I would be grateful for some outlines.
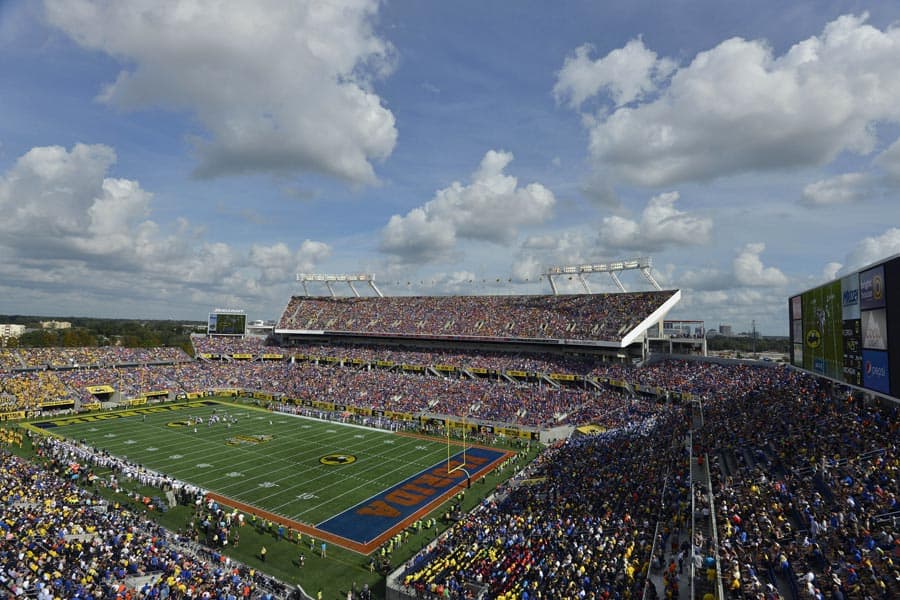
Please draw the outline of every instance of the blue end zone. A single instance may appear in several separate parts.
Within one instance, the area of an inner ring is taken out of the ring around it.
[[[317,525],[319,529],[365,545],[400,524],[433,502],[441,500],[457,486],[465,485],[466,473],[460,470],[447,474],[447,464],[442,462],[435,465]],[[477,447],[467,449],[465,470],[473,478],[491,468],[493,464],[506,456],[505,452]],[[451,458],[451,466],[462,465],[462,451]]]

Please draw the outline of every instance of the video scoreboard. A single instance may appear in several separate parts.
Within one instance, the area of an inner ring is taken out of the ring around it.
[[[207,335],[244,335],[246,330],[246,313],[242,310],[217,309],[209,313]]]
[[[791,297],[789,303],[791,349],[791,363],[795,366],[853,386],[900,398],[900,255]]]

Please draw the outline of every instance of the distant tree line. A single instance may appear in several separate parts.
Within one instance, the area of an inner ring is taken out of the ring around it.
[[[60,329],[42,329],[39,322],[52,319],[45,317],[11,315],[0,317],[0,322],[26,325],[27,331],[17,339],[6,340],[8,347],[78,347],[117,346],[137,348],[145,348],[165,346],[182,348],[190,354],[193,352],[189,337],[193,331],[205,331],[206,322],[194,321],[110,319],[76,317],[55,317],[51,320],[70,322],[72,328]]]
[[[734,350],[742,352],[753,352],[754,348],[754,339],[750,336],[720,336],[707,337],[707,349],[713,351]],[[790,339],[787,337],[763,337],[757,336],[755,340],[755,352],[770,352],[789,353],[790,349]]]

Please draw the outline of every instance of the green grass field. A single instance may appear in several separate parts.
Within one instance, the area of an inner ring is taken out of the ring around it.
[[[211,402],[207,404],[177,403],[124,411],[41,420],[30,425],[57,436],[80,440],[141,465],[295,521],[314,526],[376,496],[384,498],[384,493],[436,464],[446,471],[447,443],[440,439],[429,439],[270,412],[245,400]],[[303,545],[280,540],[267,529],[244,527],[239,548],[228,547],[227,553],[288,583],[299,583],[314,596],[316,589],[325,589],[325,598],[344,598],[351,582],[368,583],[379,598],[384,596],[384,577],[369,572],[367,556],[331,545],[327,559],[310,550],[305,536]],[[429,507],[438,518],[435,528],[417,532],[391,555],[395,565],[405,561],[449,524],[440,518],[454,500],[438,493]],[[463,498],[462,510],[470,510],[512,471],[501,474],[495,471],[485,480],[479,480]],[[158,512],[144,513],[173,529],[183,528],[191,518],[190,508],[179,506],[164,515]],[[189,418],[202,416],[205,422],[214,411],[238,418],[230,428],[221,423],[214,425],[186,425]],[[160,495],[158,490],[123,481],[125,487],[145,495]],[[267,562],[261,563],[258,550],[264,545],[270,550]],[[299,568],[296,555],[303,550],[307,557],[306,568]],[[125,496],[102,492],[120,502]],[[528,458],[538,452],[535,444]],[[335,459],[353,456],[355,461]],[[511,450],[495,450],[500,455]]]
[[[203,405],[96,421],[67,423],[63,418],[50,424],[62,423],[45,430],[72,439],[81,440],[135,463],[293,521],[314,526],[424,470],[447,461],[447,443],[361,427],[270,412],[248,405],[207,402]],[[226,422],[208,425],[212,414],[227,416]],[[201,417],[204,422],[192,426],[189,421]]]

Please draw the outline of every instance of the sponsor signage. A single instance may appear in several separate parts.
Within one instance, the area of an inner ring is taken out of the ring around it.
[[[570,374],[552,373],[548,376],[553,380],[562,381],[575,381],[577,376]]]
[[[792,338],[796,341],[802,340],[803,336],[803,326],[801,320],[796,320],[792,322],[793,332]]]
[[[862,311],[862,344],[863,348],[870,349],[887,350],[887,329],[886,312],[885,309]]]
[[[860,318],[859,285],[859,275],[855,273],[841,279],[842,320],[847,320]]]
[[[104,394],[108,393],[110,394],[115,392],[114,387],[107,385],[99,385],[95,386],[86,386],[86,390],[91,394]]]
[[[861,331],[860,326],[861,322],[859,319],[843,320],[843,380],[848,383],[854,385],[862,385]]]
[[[795,320],[802,318],[802,298],[798,295],[791,298],[791,311],[792,313],[791,318]]]
[[[867,388],[884,393],[889,393],[890,388],[889,383],[889,378],[888,357],[887,352],[874,350],[863,350],[862,356],[863,370],[863,384]]]
[[[793,344],[793,364],[797,366],[802,366],[803,362],[803,344]]]
[[[319,461],[321,464],[329,466],[342,466],[351,464],[357,460],[357,456],[350,454],[329,454],[321,457]]]
[[[74,405],[74,400],[70,399],[65,399],[61,400],[47,400],[41,402],[37,405],[42,408],[59,406],[70,405]]]
[[[861,310],[865,310],[884,307],[885,303],[884,266],[883,265],[870,269],[859,274],[859,301]]]

